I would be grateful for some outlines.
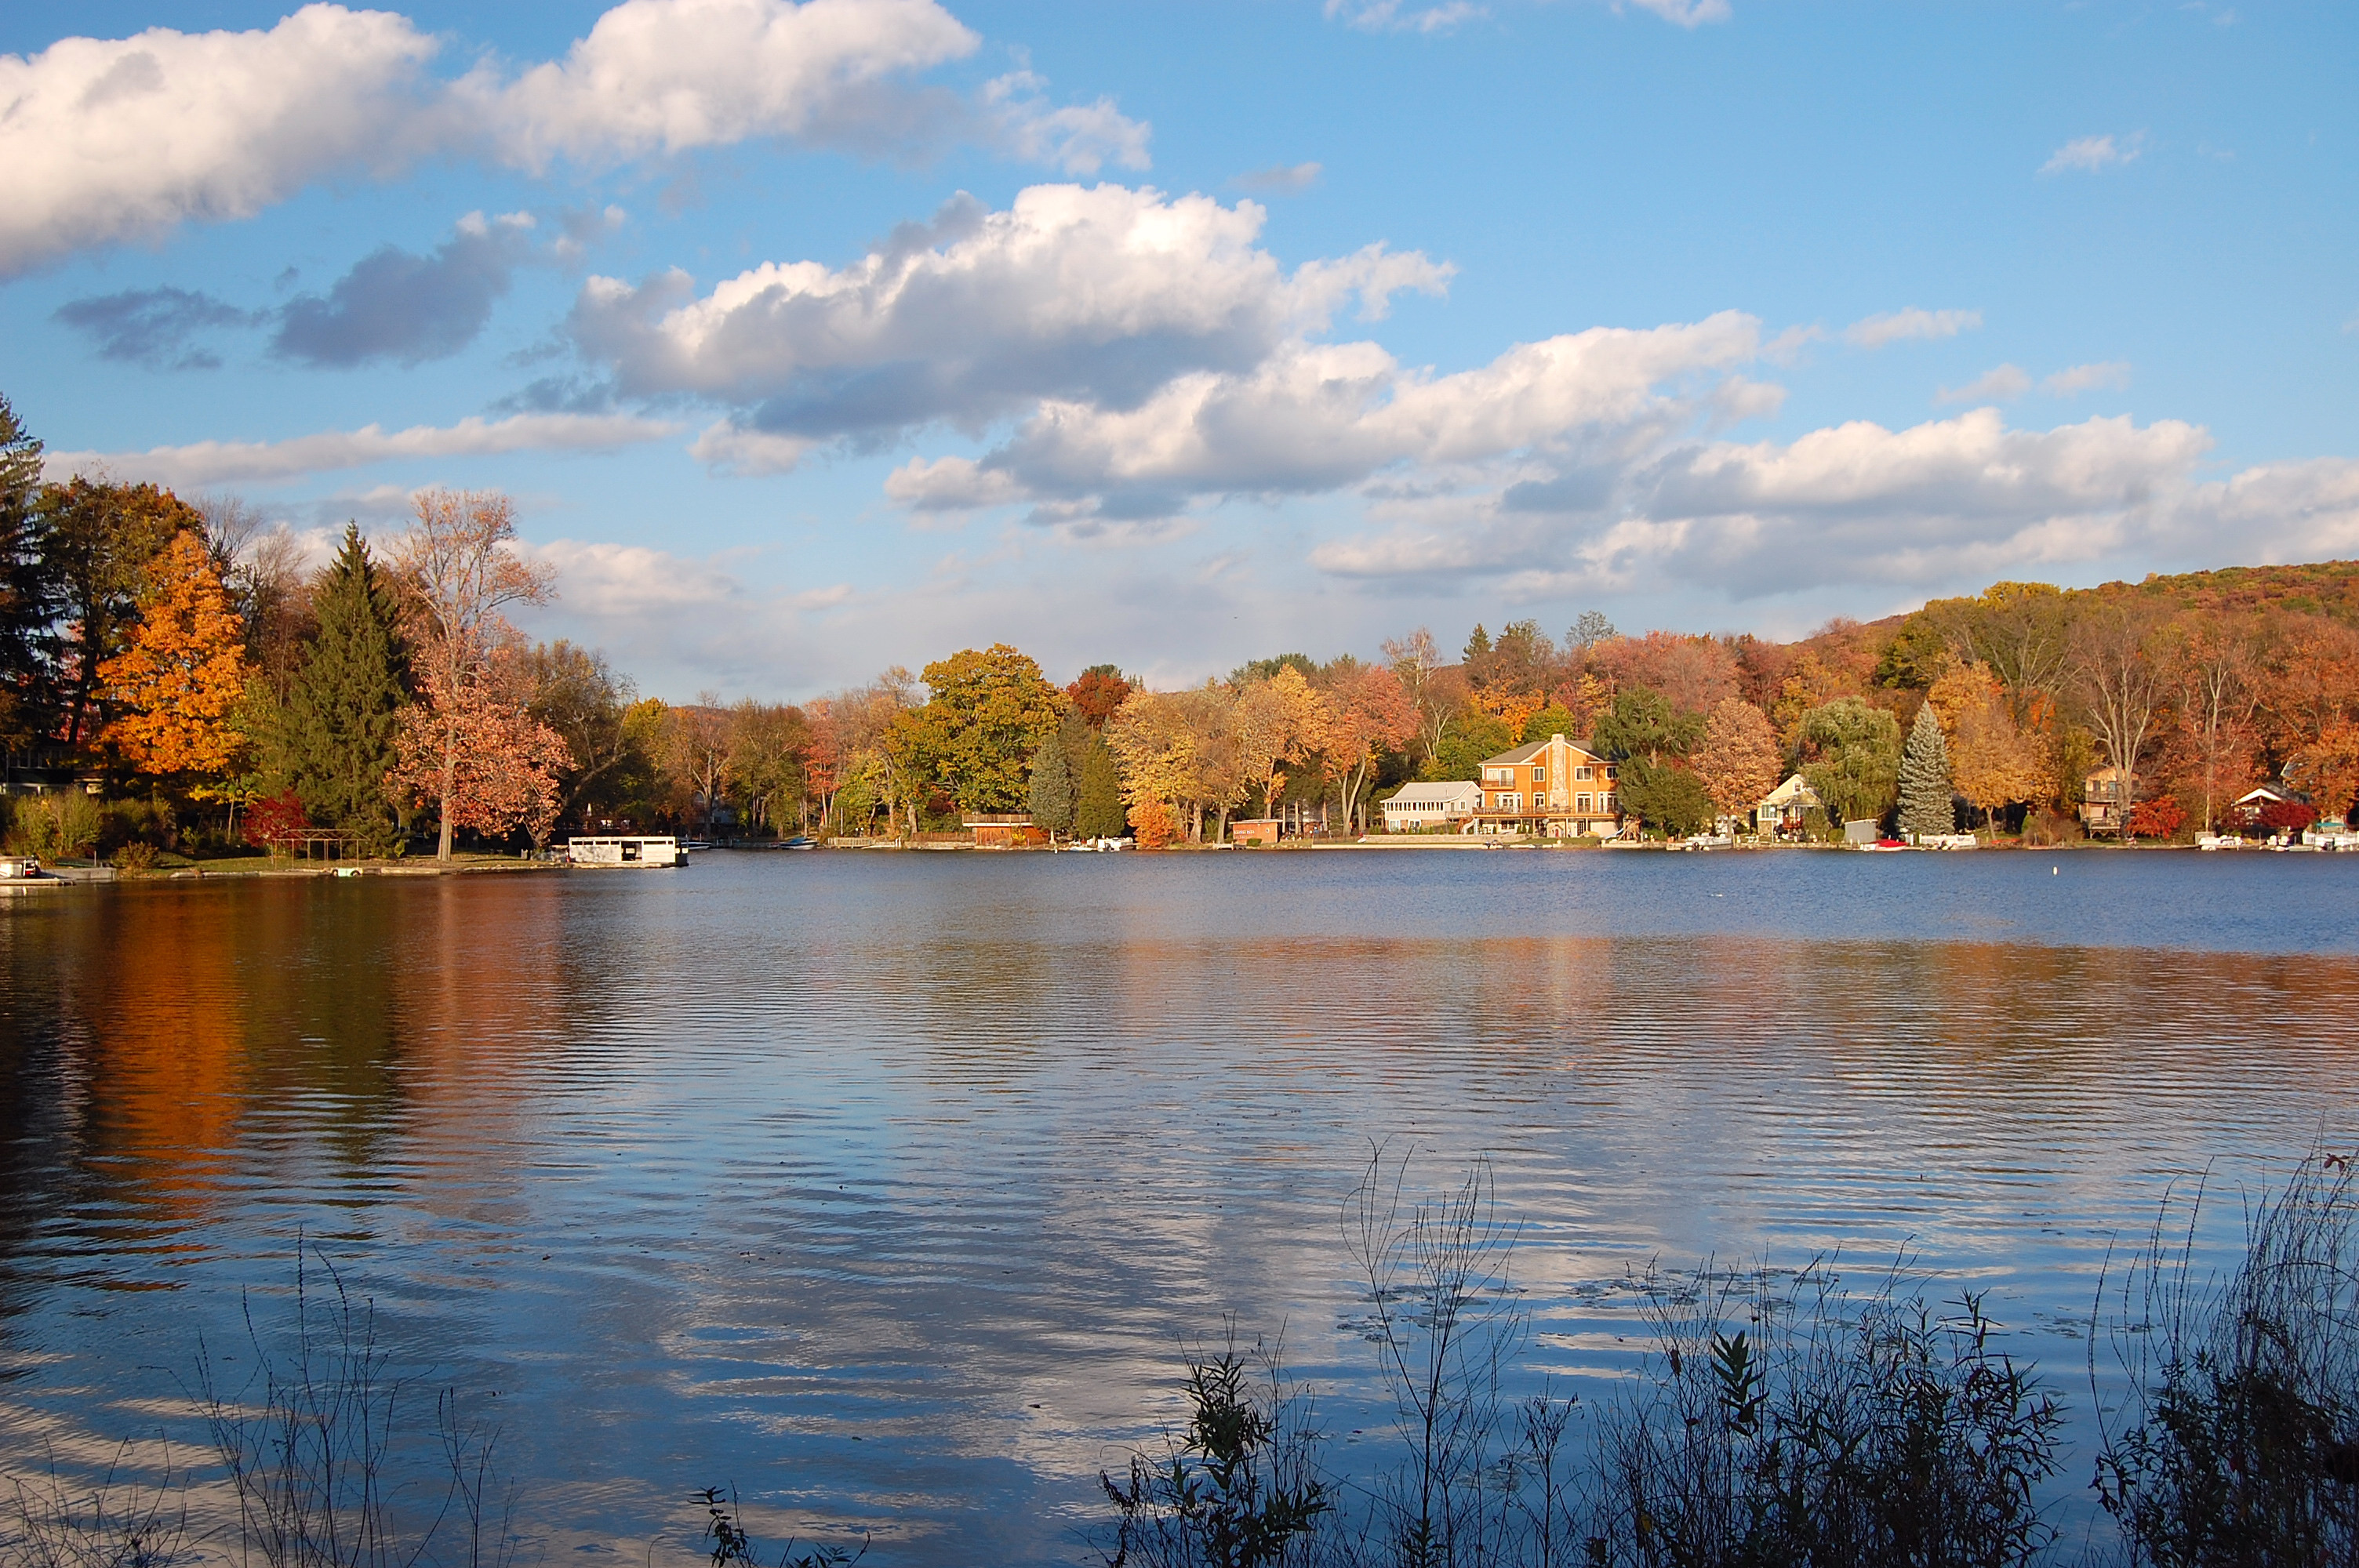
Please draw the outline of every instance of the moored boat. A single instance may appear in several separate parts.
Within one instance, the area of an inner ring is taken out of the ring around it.
[[[577,867],[672,868],[686,864],[684,848],[674,837],[627,836],[573,837],[567,845],[567,862]]]

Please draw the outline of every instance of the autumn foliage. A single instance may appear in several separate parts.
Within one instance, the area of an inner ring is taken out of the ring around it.
[[[1132,831],[1139,848],[1145,849],[1162,849],[1173,843],[1179,837],[1179,823],[1169,806],[1160,800],[1150,798],[1130,807],[1129,817]]]
[[[495,687],[478,686],[451,690],[429,680],[424,700],[403,710],[392,781],[415,805],[438,806],[445,829],[470,829],[495,837],[523,828],[538,842],[549,835],[560,806],[557,780],[571,760],[563,739],[531,717],[522,700]]]
[[[2299,833],[2317,820],[2317,812],[2309,804],[2297,800],[2271,801],[2260,808],[2256,816],[2256,825],[2272,833]]]
[[[291,787],[278,795],[253,801],[247,811],[241,833],[248,845],[266,847],[282,844],[312,827],[299,796]]]
[[[139,601],[139,619],[125,651],[100,665],[101,679],[118,713],[104,738],[133,767],[148,773],[217,776],[229,771],[245,739],[231,720],[248,676],[243,629],[201,535],[185,530],[166,546],[150,570],[151,589]]]
[[[504,494],[436,490],[416,497],[414,524],[396,546],[395,562],[405,586],[407,620],[423,699],[403,711],[390,784],[418,805],[434,806],[440,820],[439,859],[451,860],[454,830],[464,827],[497,836],[523,827],[538,841],[547,836],[559,806],[558,778],[571,761],[563,739],[533,717],[516,676],[517,635],[501,611],[509,604],[542,602],[550,594],[549,575],[516,553],[512,506]]]
[[[1102,730],[1133,689],[1129,682],[1108,669],[1093,668],[1085,672],[1064,689],[1073,708],[1094,729]]]

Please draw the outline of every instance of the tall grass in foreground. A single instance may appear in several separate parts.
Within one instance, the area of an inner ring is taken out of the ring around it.
[[[2107,1431],[2095,1484],[2104,1507],[2118,1522],[2132,1563],[2167,1567],[2359,1563],[2359,1244],[2352,1162],[2327,1156],[2305,1163],[2281,1191],[2247,1214],[2245,1252],[2226,1279],[2200,1275],[2192,1261],[2192,1230],[2203,1199],[2200,1191],[2187,1206],[2187,1237],[2172,1249],[2158,1220],[2146,1253],[2123,1281],[2114,1342],[2134,1389],[2129,1407]]]
[[[1189,1357],[1190,1422],[1105,1487],[1116,1509],[1104,1562],[1147,1568],[1999,1568],[2062,1561],[2190,1568],[2359,1564],[2359,1194],[2341,1160],[2314,1158],[2250,1218],[2245,1256],[2224,1281],[2198,1276],[2190,1238],[2172,1252],[2160,1229],[2121,1291],[2114,1335],[2134,1390],[2124,1420],[2104,1425],[2094,1490],[2120,1528],[2117,1542],[2063,1546],[2041,1500],[2058,1470],[2062,1411],[2051,1389],[2006,1353],[1979,1295],[1930,1303],[1892,1270],[1856,1294],[1815,1268],[1780,1287],[1768,1273],[1639,1279],[1652,1345],[1637,1373],[1592,1408],[1546,1394],[1516,1403],[1502,1397],[1503,1373],[1524,1347],[1527,1325],[1507,1281],[1513,1232],[1497,1219],[1485,1170],[1433,1202],[1406,1204],[1400,1166],[1376,1156],[1344,1211],[1344,1235],[1367,1287],[1362,1326],[1393,1399],[1397,1440],[1390,1464],[1346,1474],[1329,1470],[1308,1395],[1270,1356]]]
[[[199,1479],[171,1466],[153,1484],[121,1481],[114,1473],[82,1487],[66,1482],[55,1466],[38,1482],[16,1477],[13,1508],[0,1529],[0,1563],[11,1568],[178,1568],[221,1555],[265,1568],[508,1568],[507,1511],[492,1467],[495,1434],[463,1419],[452,1392],[440,1392],[422,1423],[413,1412],[424,1400],[414,1381],[392,1375],[370,1303],[353,1300],[332,1266],[308,1260],[299,1245],[290,1346],[275,1346],[247,1303],[245,1344],[252,1368],[233,1387],[220,1378],[227,1360],[201,1344],[191,1400],[206,1431],[215,1474]],[[190,1527],[197,1502],[219,1502],[229,1519],[207,1534]],[[422,1486],[403,1485],[397,1476],[432,1476]]]

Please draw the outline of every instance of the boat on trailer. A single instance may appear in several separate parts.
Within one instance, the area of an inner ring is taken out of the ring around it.
[[[677,838],[668,836],[603,836],[571,838],[566,849],[570,865],[594,868],[674,868],[686,864],[686,855]]]

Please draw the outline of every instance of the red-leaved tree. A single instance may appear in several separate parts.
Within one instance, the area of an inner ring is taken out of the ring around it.
[[[2258,825],[2273,833],[2297,833],[2310,827],[2317,818],[2317,811],[2308,803],[2293,800],[2270,801],[2257,812]]]
[[[255,800],[248,807],[242,832],[245,843],[265,848],[292,840],[295,836],[310,829],[310,824],[298,794],[291,787],[277,797]]]
[[[2125,829],[2131,838],[2168,838],[2178,831],[2186,819],[2186,813],[2175,798],[2166,795],[2154,798],[2138,804],[2129,816]]]

